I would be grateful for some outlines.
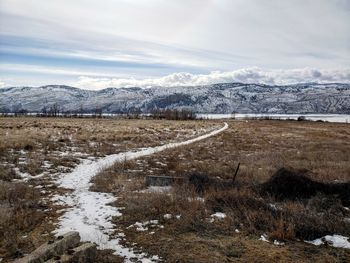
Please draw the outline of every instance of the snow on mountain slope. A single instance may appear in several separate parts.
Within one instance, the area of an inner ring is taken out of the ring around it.
[[[67,86],[56,85],[37,87],[17,87],[0,89],[0,112],[14,112],[22,109],[32,112],[39,112],[50,107],[55,104],[59,105],[61,111],[92,112],[96,109],[101,109],[107,113],[117,113],[135,111],[149,112],[155,109],[164,108],[190,109],[196,112],[209,113],[286,113],[350,113],[350,84],[319,84],[311,83],[281,86],[273,86],[256,84],[226,83],[201,86],[155,87],[144,89],[136,87],[132,88],[109,88],[97,91],[85,90]]]

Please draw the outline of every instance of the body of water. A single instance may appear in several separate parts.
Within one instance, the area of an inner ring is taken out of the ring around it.
[[[350,115],[346,114],[240,114],[236,113],[238,114],[197,114],[197,118],[210,119],[238,119],[261,118],[266,118],[273,119],[288,120],[288,119],[292,120],[296,120],[301,116],[305,117],[306,120],[318,121],[322,121],[342,123],[350,123]]]

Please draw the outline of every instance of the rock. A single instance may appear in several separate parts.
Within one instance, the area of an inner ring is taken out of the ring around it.
[[[94,263],[97,255],[96,251],[97,253],[96,245],[92,243],[86,243],[74,249],[74,254],[67,257],[68,261],[67,262],[87,263]],[[63,263],[66,257],[64,256],[61,261]]]
[[[96,262],[97,252],[96,245],[92,243],[85,243],[80,246],[73,249],[69,249],[69,253],[62,255],[59,260],[52,259],[48,261],[45,261],[45,263],[92,263]]]
[[[80,240],[80,237],[78,232],[68,232],[60,239],[56,239],[53,243],[49,244],[45,244],[41,246],[34,251],[30,254],[25,257],[22,258],[15,261],[15,263],[41,263],[46,261],[53,257],[62,255],[66,250],[70,248],[75,247],[79,244]]]

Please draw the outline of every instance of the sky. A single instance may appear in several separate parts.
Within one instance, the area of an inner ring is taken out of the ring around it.
[[[48,0],[0,0],[0,87],[17,86],[36,86],[54,84],[64,84],[86,89],[101,89],[106,87],[201,85],[223,82],[235,82],[277,84],[287,84],[305,82],[337,82],[350,83],[350,0],[175,0]]]

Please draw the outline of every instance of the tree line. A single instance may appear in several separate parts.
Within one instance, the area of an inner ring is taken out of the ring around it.
[[[183,110],[171,109],[156,109],[151,112],[152,117],[155,119],[159,119],[176,120],[192,120],[196,119],[196,115],[193,111],[189,110],[181,109]]]
[[[13,107],[12,111],[2,109],[0,112],[2,116],[28,116],[26,115],[41,117],[71,117],[76,118],[91,117],[98,118],[107,117],[110,115],[107,113],[103,113],[103,109],[97,107],[92,111],[85,111],[82,106],[78,110],[72,111],[66,111],[59,104],[55,103],[50,106],[44,106],[40,112],[30,112],[22,107],[22,105],[17,105],[17,107]],[[132,108],[126,112],[122,112],[110,113],[111,118],[113,114],[117,114],[119,116],[132,119],[145,118],[156,119],[179,120],[192,120],[196,119],[196,115],[193,111],[184,109],[180,110],[174,109],[157,109],[153,110],[149,113],[142,113],[140,109]]]

